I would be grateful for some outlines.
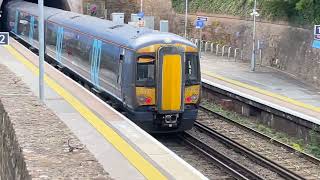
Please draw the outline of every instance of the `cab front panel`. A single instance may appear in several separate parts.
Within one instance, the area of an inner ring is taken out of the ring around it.
[[[192,52],[186,52],[187,48],[183,48],[179,45],[167,45],[163,46],[145,47],[137,55],[136,63],[136,96],[137,106],[133,114],[134,118],[138,122],[145,128],[150,129],[151,132],[176,132],[191,129],[197,116],[198,109],[198,105],[200,101],[200,92],[201,88],[199,60],[197,51]]]

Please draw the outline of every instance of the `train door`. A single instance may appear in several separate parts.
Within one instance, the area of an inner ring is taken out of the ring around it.
[[[118,70],[117,76],[116,93],[117,97],[120,97],[121,101],[123,98],[122,99],[123,95],[122,83],[123,71],[123,65],[125,58],[125,49],[120,48],[120,53],[118,54],[120,54],[118,58],[118,62],[117,66]]]
[[[183,91],[185,84],[184,80],[185,62],[184,51],[176,47],[167,46],[169,47],[162,47],[158,50],[157,59],[157,105],[159,113],[164,114],[177,114],[183,111],[184,107],[184,91]]]

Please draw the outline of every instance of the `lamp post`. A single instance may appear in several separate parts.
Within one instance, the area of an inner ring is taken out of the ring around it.
[[[253,17],[253,47],[252,51],[251,66],[251,71],[255,71],[256,61],[255,50],[256,52],[255,48],[256,44],[255,46],[256,40],[256,17],[260,15],[259,14],[257,11],[257,0],[255,0],[254,3],[254,8],[252,13],[251,14]]]
[[[44,100],[44,9],[43,0],[38,0],[39,17],[38,21],[39,21],[39,58],[39,96],[41,101],[43,102]]]
[[[188,0],[186,0],[185,3],[186,7],[185,8],[185,26],[184,33],[184,37],[187,38],[187,30],[188,16]]]
[[[143,12],[143,0],[140,1],[140,7],[141,5],[140,9],[140,12]]]

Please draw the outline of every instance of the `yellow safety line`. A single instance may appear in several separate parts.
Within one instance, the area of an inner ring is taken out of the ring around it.
[[[161,172],[148,161],[131,146],[118,134],[111,128],[107,125],[100,119],[88,108],[76,98],[73,96],[56,82],[52,79],[49,76],[45,75],[45,83],[62,97],[86,119],[93,127],[97,129],[98,132],[102,134],[104,138],[110,142],[113,146],[127,158],[130,163],[134,166],[148,179],[168,179]],[[39,76],[39,69],[35,65],[30,62],[22,55],[18,52],[11,46],[5,46],[8,51],[17,59],[22,63],[35,74]]]
[[[216,74],[206,71],[202,71],[202,73],[215,78],[226,82],[234,85],[248,89],[262,94],[265,95],[290,103],[303,108],[311,110],[316,112],[320,112],[320,107],[317,107],[312,105],[306,104],[302,102],[292,99],[288,97],[277,94],[261,89],[244,83],[230,79],[226,78]]]

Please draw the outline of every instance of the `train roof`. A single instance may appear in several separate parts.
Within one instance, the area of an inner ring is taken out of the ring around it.
[[[37,11],[38,13],[38,8],[37,4],[26,2],[22,0],[15,0],[8,2],[6,5],[7,8],[13,9],[17,9],[23,12],[25,12],[33,15],[38,16]],[[58,9],[48,7],[44,7],[44,18],[47,19],[52,16],[59,13],[65,12],[65,11]]]
[[[131,25],[125,24],[120,25],[113,22],[95,17],[90,16],[62,10],[48,7],[45,7],[44,11],[46,20],[60,25],[69,28],[88,34],[92,35],[105,40],[110,41],[121,46],[136,50],[140,49],[140,48],[155,44],[165,44],[168,40],[172,41],[169,43],[175,43],[184,44],[196,48],[194,44],[184,38],[174,34],[170,33],[164,33],[145,28],[139,28]],[[31,14],[38,11],[38,7],[36,4],[22,1],[14,1],[10,6]]]

